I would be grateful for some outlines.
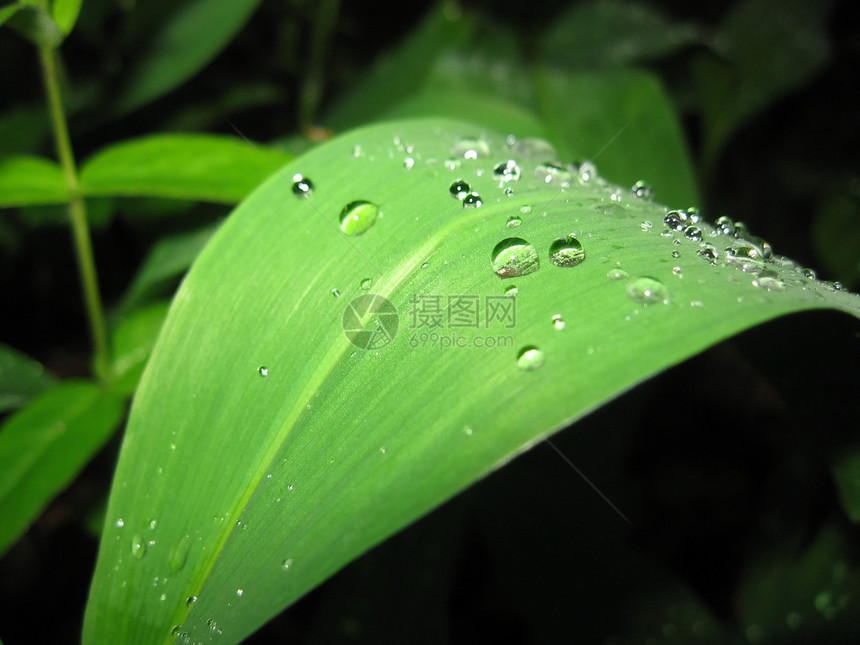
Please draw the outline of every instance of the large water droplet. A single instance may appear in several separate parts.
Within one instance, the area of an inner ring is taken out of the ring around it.
[[[454,144],[450,151],[452,156],[467,159],[476,159],[480,157],[486,157],[490,155],[490,149],[488,143],[482,139],[470,138],[463,138]]]
[[[697,226],[692,225],[684,228],[684,236],[689,239],[693,241],[702,241],[702,233],[701,229]]]
[[[475,192],[469,192],[463,199],[463,208],[477,208],[481,207],[483,203],[481,198],[479,194]]]
[[[521,170],[515,160],[508,160],[495,165],[493,173],[494,179],[501,182],[519,181],[521,174]]]
[[[307,197],[314,191],[314,183],[309,179],[298,173],[293,176],[292,192],[295,196],[302,197]]]
[[[145,538],[139,534],[135,534],[132,539],[131,546],[132,555],[137,559],[142,559],[146,555],[147,545]]]
[[[492,267],[495,273],[502,279],[528,275],[539,269],[539,255],[533,246],[525,240],[520,238],[506,238],[496,245],[492,252]]]
[[[573,235],[569,235],[565,238],[560,238],[555,240],[551,245],[549,251],[549,257],[552,264],[561,267],[572,267],[581,263],[585,258],[585,253],[580,242]]]
[[[514,228],[519,227],[522,223],[521,218],[516,216],[511,216],[507,219],[506,226],[508,228]]]
[[[370,202],[362,200],[356,200],[346,205],[342,210],[340,214],[340,226],[342,231],[348,235],[355,236],[365,233],[375,222],[379,213],[379,207]]]
[[[650,277],[642,276],[628,282],[626,289],[627,297],[644,306],[656,304],[669,304],[669,293],[666,287],[659,281]]]
[[[517,366],[521,369],[528,371],[538,370],[545,363],[545,357],[543,351],[534,346],[528,346],[521,349],[517,358]]]
[[[470,193],[471,189],[470,185],[465,181],[461,179],[458,179],[451,184],[449,188],[450,194],[457,199],[462,200]]]

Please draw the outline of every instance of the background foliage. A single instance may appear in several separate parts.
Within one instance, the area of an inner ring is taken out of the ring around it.
[[[63,49],[72,137],[87,191],[102,289],[117,330],[113,340],[130,393],[176,281],[232,204],[271,170],[249,155],[241,167],[257,164],[257,173],[230,185],[183,184],[181,169],[204,158],[178,159],[151,138],[104,152],[108,145],[162,132],[235,135],[231,122],[252,140],[268,142],[275,165],[334,132],[381,117],[439,113],[481,120],[504,130],[553,136],[563,132],[572,109],[595,114],[594,145],[563,154],[588,158],[615,134],[620,114],[600,122],[618,104],[610,78],[629,77],[635,92],[664,87],[682,121],[697,180],[672,182],[677,166],[644,155],[626,167],[598,166],[611,179],[648,178],[657,188],[657,198],[679,207],[694,198],[711,219],[725,213],[766,234],[776,250],[853,289],[860,285],[856,101],[845,100],[858,59],[858,27],[847,19],[850,3],[743,1],[726,8],[720,3],[545,3],[541,8],[510,2],[454,5],[312,2],[123,2],[87,0]],[[470,641],[494,636],[508,642],[548,642],[574,632],[589,642],[609,636],[605,626],[627,621],[629,632],[671,641],[746,639],[751,642],[803,642],[809,630],[829,630],[829,642],[850,642],[859,627],[842,609],[857,597],[856,500],[841,507],[827,466],[835,464],[845,502],[858,469],[846,435],[857,417],[857,324],[833,315],[809,314],[752,331],[666,373],[558,436],[558,443],[585,472],[599,473],[606,494],[634,491],[631,532],[546,449],[532,452],[360,560],[254,636],[250,642],[384,642],[410,632],[410,642]],[[13,411],[58,379],[90,374],[87,333],[62,206],[63,193],[51,171],[20,155],[53,156],[37,58],[22,37],[0,31],[0,164],[21,163],[4,174],[11,186],[33,186],[0,214],[0,340],[43,363],[48,371],[0,353],[19,373],[1,372],[0,406]],[[86,526],[97,524],[119,443],[116,435],[0,562],[0,633],[8,642],[65,641],[78,632],[97,542]],[[127,185],[123,196],[99,194],[99,183],[117,163],[156,162],[160,153],[169,160],[163,180]],[[636,566],[646,579],[680,578],[691,593],[681,598],[643,597],[625,576]],[[810,613],[792,617],[785,588],[804,595]],[[117,401],[94,399],[100,418],[116,416]],[[23,619],[35,607],[51,621]],[[17,16],[9,24],[26,33],[29,24]],[[582,96],[604,97],[592,105],[575,99]]]

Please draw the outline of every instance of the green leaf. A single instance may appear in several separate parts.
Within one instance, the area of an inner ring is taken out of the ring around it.
[[[50,49],[56,47],[62,42],[63,34],[46,9],[42,6],[34,2],[20,2],[13,5],[8,5],[0,10],[0,25],[6,24],[39,47]]]
[[[473,124],[437,120],[388,123],[355,131],[315,148],[272,177],[238,207],[197,259],[178,292],[138,389],[116,472],[85,621],[84,643],[204,641],[237,642],[362,552],[569,423],[639,382],[741,330],[791,312],[832,307],[860,317],[860,297],[815,283],[784,258],[765,262],[766,244],[720,233],[703,222],[663,235],[665,208],[602,180],[547,167],[530,156],[537,142],[511,147],[502,135],[484,131],[479,142],[462,139],[482,130]],[[465,208],[449,188],[462,179],[480,194],[481,207]],[[520,177],[506,182],[493,175],[496,163],[517,159]],[[287,177],[300,172],[315,185],[312,194],[299,197]],[[716,247],[714,264],[700,256],[699,234]],[[403,157],[407,145],[416,163],[404,170]],[[381,295],[391,304],[368,314]]]
[[[629,187],[641,179],[652,187],[657,199],[671,207],[683,208],[700,203],[693,169],[680,126],[673,107],[656,77],[649,73],[632,70],[605,71],[600,73],[563,73],[546,68],[536,70],[540,109],[552,141],[557,143],[563,158],[591,159],[605,177]]]
[[[121,421],[124,411],[124,398],[91,383],[67,381],[44,393],[19,412],[7,420],[0,429],[0,553],[4,552],[22,534],[54,496],[66,486],[101,447]]]
[[[735,5],[713,38],[719,57],[703,56],[695,60],[692,67],[704,124],[703,158],[706,165],[713,163],[719,151],[737,127],[778,97],[800,86],[807,81],[823,66],[830,54],[827,33],[827,21],[834,4],[833,0],[811,3],[804,0],[746,0]]]
[[[193,231],[163,238],[156,243],[148,254],[127,291],[120,306],[120,311],[128,311],[170,281],[182,276],[211,237],[217,227],[211,226]]]
[[[0,413],[21,407],[32,397],[51,387],[55,383],[55,379],[48,373],[40,363],[8,346],[0,344]]]
[[[136,388],[145,365],[167,313],[168,303],[160,302],[135,311],[122,320],[117,326],[112,335],[112,371],[116,378],[113,389],[128,395],[132,395]]]
[[[53,19],[63,34],[68,35],[72,30],[77,20],[82,2],[82,0],[53,0],[52,5],[52,13]]]
[[[262,0],[189,0],[181,9],[177,15],[167,22],[159,33],[155,34],[152,43],[140,65],[128,75],[129,83],[124,93],[119,96],[114,107],[116,113],[125,113],[140,107],[172,90],[198,72],[216,56],[233,38],[241,29]]]
[[[0,207],[6,207],[45,204],[63,204],[69,200],[68,191],[60,166],[54,162],[44,158],[29,156],[12,156],[0,159]]]
[[[539,40],[543,61],[551,61],[557,66],[593,71],[597,67],[628,65],[661,57],[674,52],[700,39],[699,30],[692,25],[676,20],[669,20],[653,7],[640,2],[620,2],[616,0],[593,0],[583,3],[576,3],[555,19],[549,29]]]
[[[290,155],[276,149],[243,141],[233,137],[197,134],[165,134],[149,136],[116,144],[103,150],[87,160],[81,171],[81,188],[85,195],[152,196],[229,203],[238,202],[265,178],[291,159]]]

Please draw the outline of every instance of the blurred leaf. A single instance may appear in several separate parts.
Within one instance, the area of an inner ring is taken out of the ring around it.
[[[0,344],[0,413],[21,407],[32,397],[51,387],[55,382],[54,377],[49,374],[40,363],[10,347]]]
[[[423,87],[441,53],[463,41],[470,31],[469,21],[458,15],[452,17],[449,3],[439,2],[429,12],[421,24],[397,45],[375,62],[371,70],[335,106],[322,120],[324,125],[332,127],[336,131],[372,122],[398,102],[410,98]]]
[[[152,247],[123,298],[119,309],[124,312],[132,309],[167,283],[182,276],[189,267],[216,230],[217,226],[209,226],[193,231],[165,237],[161,239]]]
[[[82,0],[52,0],[52,15],[54,21],[64,35],[68,35],[72,30],[77,20],[82,2]]]
[[[229,203],[238,202],[267,177],[275,172],[293,157],[280,150],[246,142],[234,137],[203,134],[160,134],[117,143],[99,152],[85,162],[81,171],[81,189],[85,195],[152,196]]]
[[[856,444],[841,447],[838,453],[831,457],[831,467],[835,485],[843,508],[850,521],[860,525],[860,446]]]
[[[0,159],[0,207],[5,207],[48,204],[64,204],[69,200],[68,191],[61,167],[53,161],[39,157],[25,156],[13,156]]]
[[[853,288],[860,284],[860,195],[842,192],[831,191],[825,200],[818,208],[812,223],[812,238],[817,257],[821,263],[822,267],[830,273],[833,279],[840,281],[848,288]]]
[[[630,65],[670,54],[700,39],[699,29],[691,24],[665,17],[653,6],[639,2],[623,2],[616,0],[592,0],[574,4],[555,19],[539,40],[541,58],[545,63],[564,68],[591,71],[598,67]]]
[[[39,47],[49,49],[54,48],[62,42],[63,34],[46,9],[42,6],[34,2],[20,2],[14,5],[3,7],[0,11],[0,25],[6,24]]]
[[[156,99],[172,90],[197,73],[217,55],[234,37],[242,28],[262,0],[191,0],[182,6],[181,10],[165,24],[145,53],[141,63],[127,75],[128,84],[113,106],[115,113],[129,112]]]
[[[710,55],[703,55],[693,61],[694,80],[699,98],[699,106],[704,122],[703,160],[707,169],[728,138],[738,126],[782,95],[795,89],[812,77],[823,65],[831,53],[827,38],[827,21],[835,0],[809,2],[805,0],[744,0],[736,4],[724,20],[712,41],[722,60],[716,60]]]
[[[780,546],[752,560],[737,597],[737,609],[749,642],[766,643],[821,643],[846,644],[860,642],[860,614],[856,610],[860,588],[860,569],[857,564],[856,540],[852,540],[835,526],[825,527],[801,553]]]
[[[629,187],[641,179],[652,186],[657,200],[674,208],[697,206],[700,202],[694,174],[682,131],[673,107],[657,78],[649,73],[635,70],[606,71],[599,73],[564,73],[551,69],[536,69],[535,73],[541,112],[550,134],[550,140],[556,143],[563,159],[592,159],[600,173],[613,181]]]
[[[166,316],[169,302],[158,302],[132,312],[117,325],[112,334],[112,366],[116,380],[112,386],[119,393],[130,395],[134,393],[159,331]]]
[[[468,123],[428,120],[379,124],[336,137],[286,166],[284,174],[303,173],[316,187],[303,197],[279,176],[272,176],[238,207],[198,257],[178,291],[140,383],[119,459],[85,619],[83,643],[203,641],[237,642],[364,551],[555,432],[647,378],[742,330],[793,312],[832,308],[860,318],[860,297],[811,282],[792,264],[765,261],[750,242],[724,234],[702,221],[691,230],[662,234],[666,208],[598,178],[571,175],[564,183],[523,147],[514,153],[502,133],[484,132],[477,142],[462,138],[480,127]],[[459,333],[456,349],[422,336],[420,294],[471,294],[515,311],[515,320],[480,319],[438,334]],[[481,207],[467,208],[449,189],[459,179],[481,195]],[[518,162],[505,183],[493,169],[510,155]],[[702,240],[736,251],[699,258]],[[365,308],[383,296],[390,307],[372,316]],[[403,145],[413,146],[414,166],[403,169]],[[405,329],[394,334],[394,316]],[[356,199],[376,203],[349,207]]]
[[[66,381],[43,393],[0,426],[0,554],[14,543],[58,492],[68,485],[117,428],[124,414],[124,398],[91,383]]]

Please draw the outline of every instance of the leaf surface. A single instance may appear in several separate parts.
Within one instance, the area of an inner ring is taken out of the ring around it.
[[[778,316],[807,309],[834,308],[858,316],[859,297],[814,281],[786,259],[763,259],[767,244],[720,232],[687,212],[687,230],[668,230],[667,209],[597,177],[542,165],[548,143],[522,138],[512,147],[502,135],[462,122],[428,120],[380,124],[343,135],[308,152],[271,177],[237,208],[200,255],[178,291],[135,398],[115,478],[85,622],[84,642],[238,642],[359,554],[551,434],[639,382],[735,333]],[[298,172],[313,183],[313,192],[298,197],[290,179]],[[459,179],[481,197],[461,201],[449,190]],[[510,159],[519,165],[505,182],[494,168]]]

